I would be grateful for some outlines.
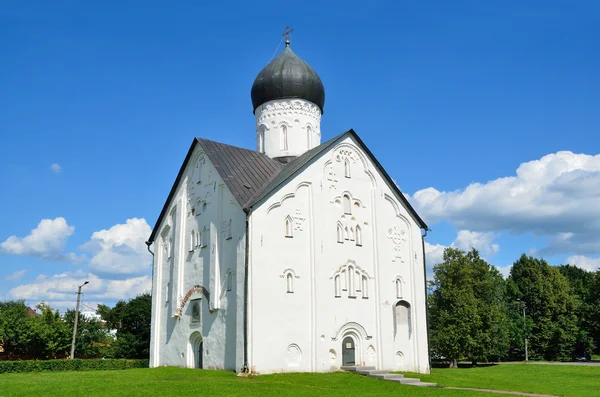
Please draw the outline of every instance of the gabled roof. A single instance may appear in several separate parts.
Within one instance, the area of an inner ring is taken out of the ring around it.
[[[268,184],[245,205],[245,209],[248,209],[270,194],[273,191],[292,177],[304,166],[338,142],[342,140],[347,136],[352,136],[366,153],[377,169],[388,183],[403,205],[421,228],[428,230],[428,227],[422,219],[417,213],[389,175],[381,165],[377,159],[360,138],[353,129],[349,130],[306,152],[282,168]]]
[[[351,129],[308,151],[289,163],[282,164],[256,151],[241,148],[201,138],[195,138],[186,156],[167,199],[159,216],[147,244],[154,241],[160,225],[179,184],[196,145],[200,144],[206,154],[233,195],[244,210],[248,210],[292,177],[313,159],[347,136],[351,136],[355,139],[396,194],[398,198],[422,229],[429,229],[373,154],[355,132]]]
[[[278,172],[284,165],[256,151],[241,148],[201,138],[194,138],[191,146],[182,165],[148,241],[149,244],[154,241],[160,225],[174,196],[197,144],[201,146],[207,156],[216,169],[226,185],[243,209],[251,197],[257,194]]]

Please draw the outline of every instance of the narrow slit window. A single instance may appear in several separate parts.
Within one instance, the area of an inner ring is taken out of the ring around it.
[[[232,225],[232,221],[230,218],[227,225],[227,234],[226,238],[227,240],[232,239],[232,231],[231,229]]]
[[[232,289],[233,280],[233,276],[232,272],[230,272],[228,273],[227,284],[227,291],[231,291]]]
[[[310,126],[307,126],[306,128],[307,146],[308,149],[311,149],[311,138],[312,130]]]
[[[264,130],[260,130],[258,134],[258,149],[260,153],[264,153]]]
[[[288,127],[285,125],[281,125],[281,150],[285,150],[284,151],[288,150]]]
[[[349,296],[354,298],[355,294],[355,273],[354,268],[350,266],[348,269],[348,284]]]
[[[188,251],[191,252],[193,252],[196,246],[196,234],[194,230],[192,230],[190,235]]]
[[[347,214],[351,214],[351,200],[349,195],[347,194],[346,193],[343,197],[344,213]]]
[[[289,215],[285,220],[285,237],[290,238],[294,237],[293,236],[293,221]]]
[[[355,241],[357,246],[362,246],[362,232],[360,226],[357,225],[355,231]]]
[[[172,238],[169,238],[167,246],[167,259],[170,259],[172,255],[172,246],[173,242]]]
[[[334,281],[335,293],[335,297],[340,297],[341,295],[340,276],[339,274],[335,276]]]
[[[288,273],[286,278],[287,280],[287,293],[293,293],[293,275],[290,273]]]
[[[402,298],[402,280],[399,278],[397,278],[395,284],[396,282],[396,293],[398,299]]]
[[[345,177],[348,178],[352,177],[351,176],[350,171],[350,163],[348,159],[345,159],[344,164]]]
[[[354,240],[355,238],[354,230],[352,226],[350,229],[350,240]]]
[[[342,291],[347,291],[348,289],[348,285],[347,274],[346,270],[343,270],[341,274],[342,276],[342,280],[343,284],[342,287]]]
[[[364,274],[362,277],[362,297],[364,298],[368,298],[368,281],[366,276]]]
[[[342,225],[338,223],[337,226],[337,241],[338,243],[342,243],[344,242],[343,229]]]

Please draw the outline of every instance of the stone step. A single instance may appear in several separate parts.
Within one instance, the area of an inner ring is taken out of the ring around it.
[[[389,371],[381,370],[361,370],[356,372],[362,375],[373,376],[371,375],[389,374]]]
[[[399,383],[406,384],[413,384],[420,383],[420,379],[416,378],[399,378],[395,379],[385,379],[388,380],[392,380]]]
[[[399,379],[404,378],[404,375],[400,374],[392,374],[388,372],[383,372],[385,373],[381,373],[369,375],[371,377],[379,379]]]
[[[411,385],[423,387],[437,387],[438,385],[434,383],[426,382],[418,382],[414,383],[411,383]]]
[[[357,371],[362,371],[373,370],[377,369],[373,366],[342,366],[341,369],[343,370],[356,372]]]

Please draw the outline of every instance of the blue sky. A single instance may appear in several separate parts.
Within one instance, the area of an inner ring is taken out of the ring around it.
[[[43,300],[63,309],[73,305],[77,285],[90,278],[83,301],[89,307],[135,296],[149,287],[150,259],[143,244],[158,215],[194,135],[248,148],[255,148],[250,88],[256,75],[273,56],[286,25],[293,26],[292,48],[320,74],[327,92],[322,127],[324,141],[352,127],[360,135],[430,226],[427,249],[430,264],[439,259],[444,246],[475,247],[503,271],[524,252],[542,256],[552,264],[570,262],[591,270],[600,266],[600,139],[600,58],[597,39],[600,35],[600,3],[593,1],[533,1],[257,2],[78,2],[8,1],[0,8],[0,138],[0,299],[26,299],[31,306]]]

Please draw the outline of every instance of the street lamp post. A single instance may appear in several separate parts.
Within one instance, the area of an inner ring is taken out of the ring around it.
[[[74,359],[75,347],[77,329],[78,319],[80,300],[81,292],[81,288],[90,282],[86,281],[83,284],[78,287],[77,298],[74,323],[73,332],[71,351],[70,355],[70,359]]]
[[[523,310],[523,314],[524,326],[523,325],[524,331],[525,353],[525,360],[527,363],[528,359],[528,341],[527,334],[526,319],[526,315],[525,310],[526,312],[526,304],[523,300],[517,299],[522,305]]]

